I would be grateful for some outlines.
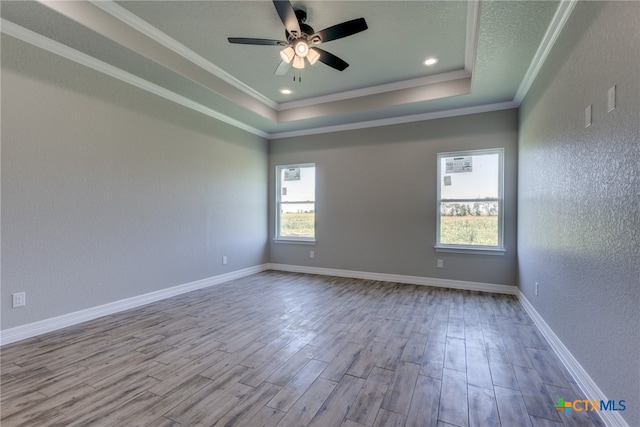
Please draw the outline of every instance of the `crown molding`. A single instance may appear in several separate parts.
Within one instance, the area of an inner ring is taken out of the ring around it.
[[[88,1],[54,1],[38,0],[42,5],[71,20],[116,43],[138,55],[146,58],[171,71],[188,79],[214,94],[223,97],[236,104],[271,121],[276,121],[277,112],[272,108],[241,91],[193,62],[188,60],[165,45],[155,40]]]
[[[562,0],[512,101],[397,117],[330,126],[272,133],[266,132],[141,78],[6,20],[1,20],[1,32],[30,44],[162,97],[166,99],[261,137],[271,139],[293,137],[392,125],[507,109],[519,107],[535,79],[576,5],[579,0]],[[92,5],[163,46],[192,64],[199,67],[253,98],[275,112],[307,107],[330,102],[339,101],[442,83],[462,78],[473,78],[478,36],[480,5],[480,0],[469,0],[467,10],[467,25],[465,61],[465,69],[414,79],[302,100],[278,104],[236,79],[175,40],[111,0],[88,0]]]
[[[281,103],[276,107],[277,111],[283,111],[291,109],[306,107],[319,104],[346,100],[356,98],[412,88],[470,77],[472,77],[473,70],[475,65],[477,42],[479,31],[479,24],[480,0],[469,0],[467,9],[466,32],[464,69],[412,79],[374,86],[322,96]]]
[[[429,120],[496,111],[510,109],[519,107],[512,101],[498,103],[481,105],[419,114],[383,119],[359,122],[340,125],[275,133],[269,134],[267,138],[271,140],[275,139],[296,137],[329,133],[393,125]]]
[[[160,30],[118,4],[111,0],[89,0],[90,3],[106,12],[117,19],[178,54],[187,60],[195,64],[246,94],[263,103],[273,109],[277,108],[278,104],[242,82],[220,68]]]
[[[475,64],[479,27],[480,0],[469,0],[468,2],[465,52],[465,65],[464,69],[472,76],[474,70]]]
[[[266,138],[269,134],[259,129],[255,128],[169,90],[95,58],[91,56],[62,44],[4,19],[0,19],[0,26],[1,32],[22,41],[49,52],[114,78],[198,112],[261,137]]]
[[[319,104],[340,101],[401,90],[414,88],[456,80],[471,77],[470,73],[465,70],[458,70],[450,72],[437,74],[435,75],[401,81],[358,89],[327,95],[283,103],[279,104],[278,111],[284,111],[292,109],[307,107]]]
[[[536,78],[547,58],[556,41],[579,0],[561,0],[557,10],[546,32],[518,89],[514,97],[514,101],[518,106],[521,104]]]
[[[340,101],[433,84],[470,77],[475,61],[478,31],[479,11],[479,0],[470,0],[468,4],[464,69],[456,71],[380,85],[328,95],[283,103],[278,104],[224,71],[168,35],[116,3],[112,0],[88,0],[95,6],[186,59],[264,104],[277,111],[306,107],[322,103]]]

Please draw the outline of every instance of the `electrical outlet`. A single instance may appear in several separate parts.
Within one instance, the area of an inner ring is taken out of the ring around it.
[[[538,282],[535,282],[535,295],[538,296],[539,294],[539,286]]]
[[[225,265],[228,263],[228,259],[227,256],[223,256],[222,259],[222,264]]]
[[[26,296],[25,292],[18,292],[20,293],[16,293],[12,294],[12,307],[15,308],[22,307],[26,305]]]
[[[443,260],[441,259],[437,259],[437,268],[443,268]]]
[[[313,258],[311,259],[315,258],[315,252],[312,250],[310,250],[310,255],[309,253],[310,258]]]

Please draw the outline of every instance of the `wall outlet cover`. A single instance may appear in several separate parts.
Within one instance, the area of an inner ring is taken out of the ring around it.
[[[26,296],[25,292],[18,292],[20,293],[16,293],[12,294],[12,306],[13,308],[22,307],[26,305]]]

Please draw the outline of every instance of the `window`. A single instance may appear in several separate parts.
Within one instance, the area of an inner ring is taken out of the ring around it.
[[[436,251],[456,251],[503,254],[503,149],[489,149],[459,152],[439,153],[437,166],[438,180],[437,196],[438,200],[437,212]]]
[[[284,165],[276,167],[277,178],[276,189],[276,240],[305,241],[315,241],[315,164],[298,164],[296,165]]]

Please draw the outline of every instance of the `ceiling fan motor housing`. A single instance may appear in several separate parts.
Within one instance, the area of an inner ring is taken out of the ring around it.
[[[307,18],[307,13],[305,10],[299,9],[294,9],[295,14],[297,19],[300,24],[305,23]]]
[[[320,38],[314,37],[313,40],[309,37],[314,34],[315,34],[315,30],[310,26],[305,23],[307,18],[307,12],[300,9],[296,9],[295,14],[299,24],[301,34],[296,37],[289,33],[289,31],[285,30],[285,34],[288,42],[291,43],[298,39],[303,38],[309,41],[309,42],[316,43],[320,42]]]

